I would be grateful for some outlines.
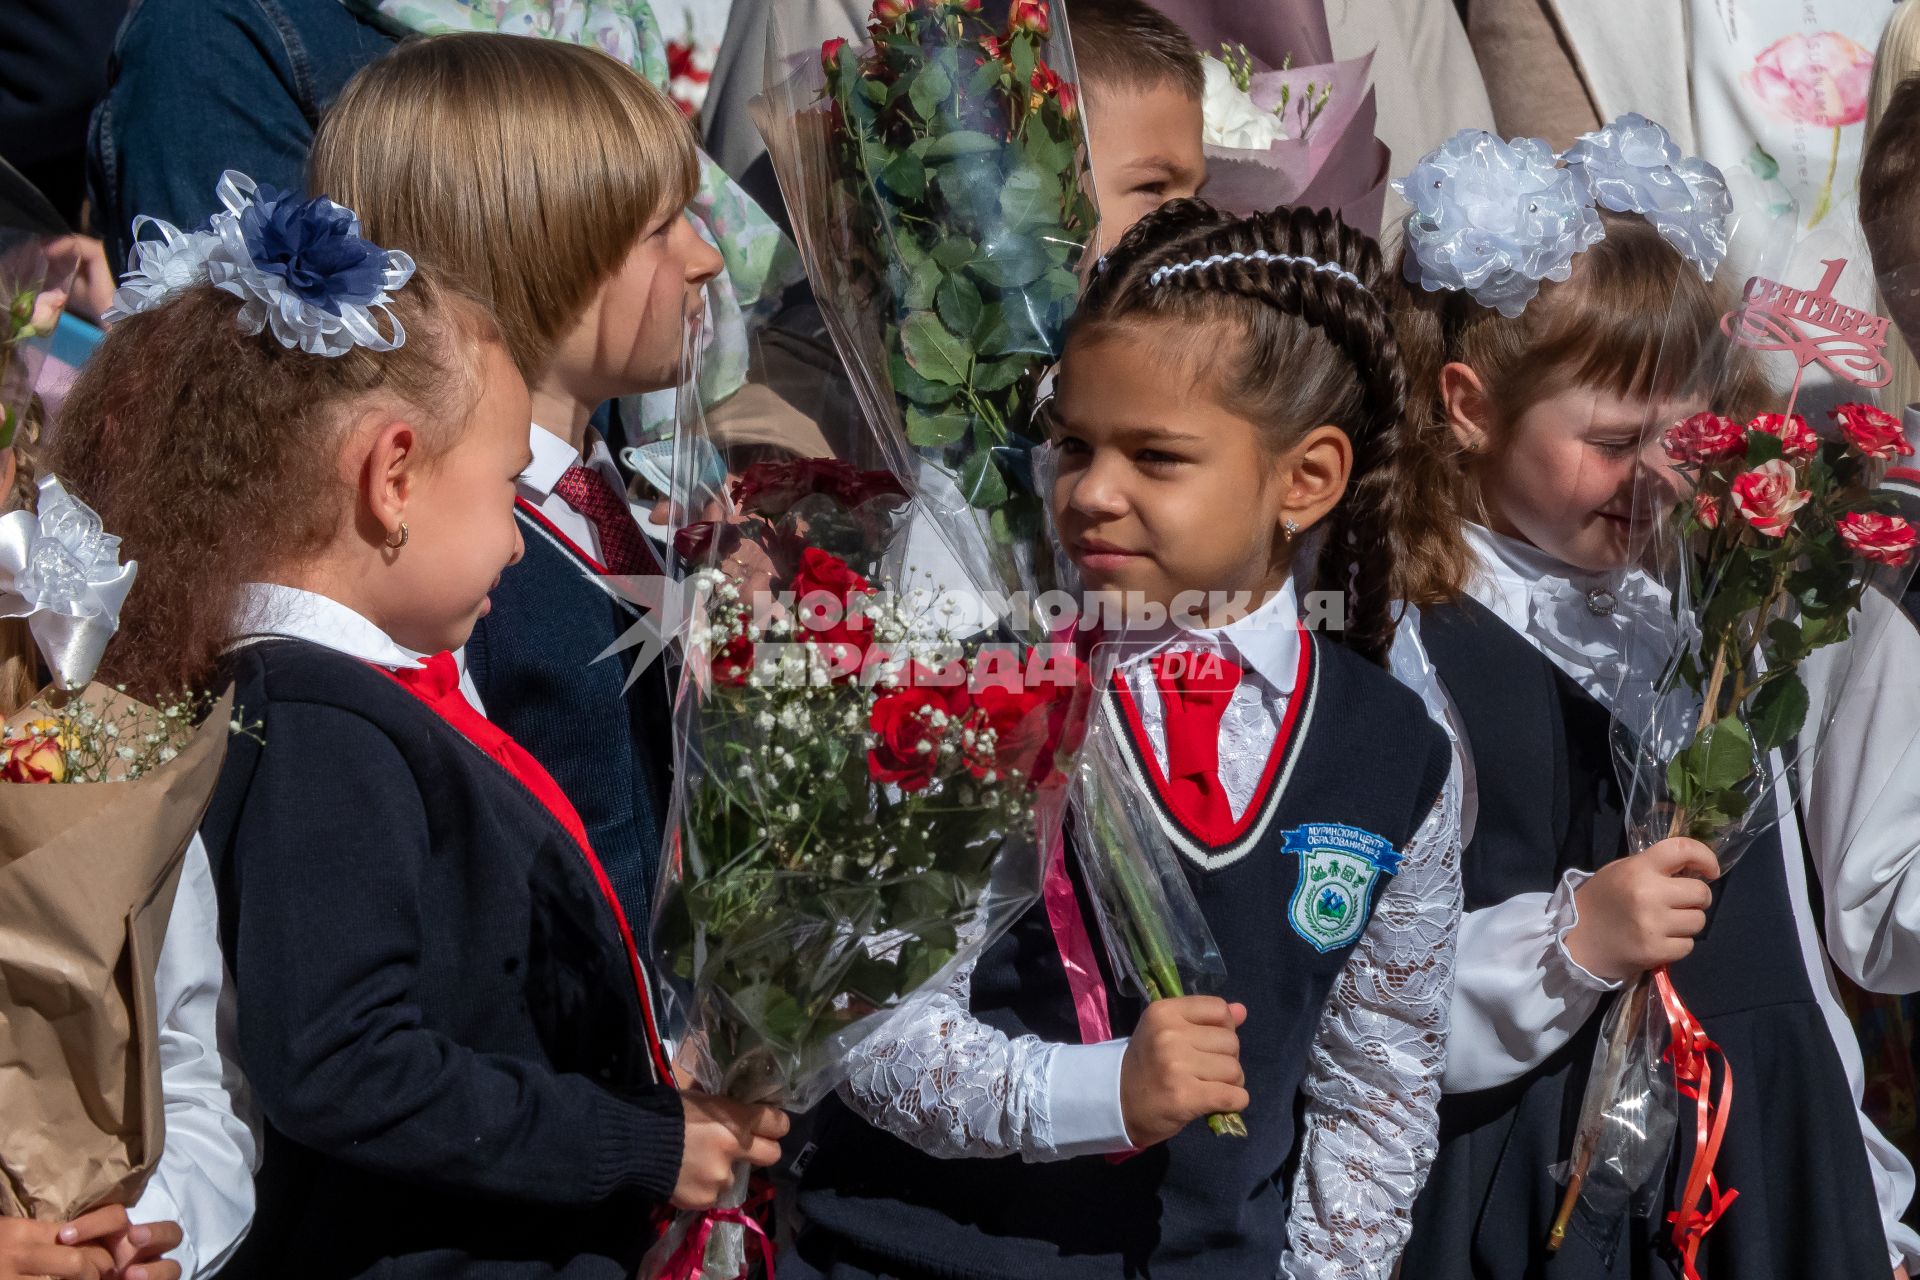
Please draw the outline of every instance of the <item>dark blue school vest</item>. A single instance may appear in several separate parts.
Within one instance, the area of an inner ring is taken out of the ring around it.
[[[488,615],[478,622],[467,645],[467,666],[488,716],[538,759],[576,807],[636,934],[647,931],[657,878],[672,761],[671,708],[667,661],[660,659],[627,690],[622,690],[638,650],[631,647],[603,659],[598,656],[625,633],[643,612],[601,580],[601,570],[523,502],[516,509],[526,550],[522,560],[503,573]]]
[[[1027,1280],[1031,1277],[1263,1277],[1275,1275],[1286,1244],[1289,1163],[1294,1153],[1300,1087],[1326,999],[1406,846],[1430,813],[1449,769],[1449,747],[1413,693],[1339,644],[1315,640],[1303,645],[1301,677],[1257,793],[1232,831],[1200,833],[1163,801],[1155,761],[1124,691],[1110,692],[1103,710],[1129,743],[1134,780],[1153,801],[1226,962],[1225,996],[1249,1007],[1239,1041],[1250,1094],[1245,1140],[1217,1137],[1197,1122],[1167,1143],[1117,1162],[1096,1156],[1035,1165],[1018,1159],[937,1161],[862,1123],[835,1102],[828,1104],[798,1202],[813,1239],[800,1250],[848,1257],[848,1273]],[[978,1017],[1008,1032],[1073,1043],[1080,1039],[1069,988],[1046,912],[1036,905],[987,952],[973,974],[972,1007]],[[1119,992],[1108,971],[1109,1010],[1116,1035],[1131,1031],[1143,1005]],[[1384,867],[1357,870],[1364,849]]]
[[[1890,1273],[1864,1145],[1844,1073],[1802,960],[1777,832],[1758,839],[1716,887],[1708,924],[1693,954],[1673,968],[1675,986],[1731,1061],[1736,1091],[1717,1170],[1720,1183],[1741,1193],[1700,1250],[1701,1274],[1714,1280],[1819,1280]],[[1462,858],[1466,908],[1473,911],[1524,893],[1550,893],[1568,868],[1594,869],[1625,852],[1622,804],[1609,749],[1609,714],[1513,629],[1475,601],[1422,611],[1422,639],[1460,716],[1477,778],[1477,818]],[[1605,1003],[1576,1037],[1521,1079],[1497,1088],[1443,1098],[1440,1152],[1416,1210],[1401,1280],[1634,1280],[1675,1276],[1664,1215],[1677,1201],[1678,1160],[1669,1161],[1658,1215],[1627,1219],[1609,1234],[1578,1214],[1560,1252],[1549,1256],[1544,1245],[1563,1190],[1549,1172],[1570,1150]],[[1693,1147],[1691,1109],[1683,1106],[1679,1143]]]

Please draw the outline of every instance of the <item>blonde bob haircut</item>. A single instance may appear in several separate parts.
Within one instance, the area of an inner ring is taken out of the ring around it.
[[[691,201],[698,180],[698,159],[690,126],[669,99],[641,76],[594,47],[502,34],[458,33],[410,40],[359,72],[345,88],[318,130],[307,166],[308,187],[355,210],[369,239],[430,264],[490,307],[519,370],[531,382],[544,372],[556,343],[584,314],[596,290],[619,270],[640,239]]]

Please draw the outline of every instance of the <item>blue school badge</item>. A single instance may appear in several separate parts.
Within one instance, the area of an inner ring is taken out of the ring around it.
[[[1331,823],[1310,823],[1282,832],[1283,850],[1301,858],[1300,872],[1289,908],[1289,924],[1305,940],[1323,954],[1350,943],[1358,937],[1368,916],[1372,886],[1380,873],[1395,874],[1400,868],[1402,857],[1384,837],[1355,827]]]

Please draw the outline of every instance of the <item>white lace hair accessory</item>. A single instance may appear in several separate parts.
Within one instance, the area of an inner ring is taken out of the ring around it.
[[[227,170],[215,190],[224,208],[202,230],[187,232],[146,214],[135,218],[133,262],[104,318],[112,321],[158,307],[185,288],[208,283],[243,300],[237,322],[244,333],[255,334],[269,326],[282,345],[329,357],[343,355],[357,345],[378,352],[395,350],[406,342],[404,328],[390,310],[391,295],[411,279],[416,265],[405,252],[382,249],[363,238],[355,213],[325,197],[307,199],[256,184],[244,174]],[[158,240],[137,240],[147,225],[157,230]],[[382,334],[375,312],[384,313],[392,336]]]
[[[1582,135],[1561,157],[1564,164],[1584,170],[1596,202],[1613,212],[1641,214],[1709,282],[1727,253],[1727,223],[1733,211],[1732,199],[1721,171],[1700,158],[1684,156],[1664,126],[1636,113],[1626,113],[1599,130]]]
[[[1368,288],[1359,277],[1337,263],[1321,261],[1312,257],[1260,250],[1211,255],[1205,258],[1163,265],[1151,273],[1148,280],[1149,287],[1156,287],[1172,276],[1236,261],[1258,261],[1270,263],[1307,265],[1314,271],[1344,279],[1364,291]]]
[[[1605,236],[1598,208],[1645,216],[1675,249],[1709,281],[1725,254],[1727,223],[1733,208],[1721,171],[1697,157],[1684,157],[1662,126],[1631,112],[1578,140],[1560,155],[1538,137],[1504,141],[1483,130],[1463,130],[1424,157],[1410,173],[1390,184],[1413,207],[1406,221],[1407,279],[1430,291],[1459,290],[1509,318],[1519,315],[1545,282],[1567,280],[1575,257]]]

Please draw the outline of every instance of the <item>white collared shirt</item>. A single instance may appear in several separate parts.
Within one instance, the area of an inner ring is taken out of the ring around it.
[[[188,1279],[211,1274],[230,1258],[247,1234],[255,1211],[254,1175],[260,1158],[260,1117],[238,1062],[236,1009],[231,980],[220,948],[217,898],[207,850],[197,831],[190,841],[154,975],[165,1136],[161,1159],[138,1200],[127,1211],[134,1224],[174,1220],[182,1229],[182,1244],[168,1255]]]
[[[1163,776],[1168,764],[1164,699],[1151,664],[1159,653],[1217,654],[1241,667],[1242,676],[1221,716],[1218,778],[1236,820],[1244,813],[1258,788],[1294,688],[1300,655],[1299,614],[1294,587],[1290,582],[1245,618],[1223,627],[1174,632],[1140,646],[1131,646],[1116,671],[1128,684]]]
[[[401,645],[371,620],[346,605],[315,592],[274,583],[251,583],[244,585],[235,634],[237,645],[270,637],[300,639],[391,670],[418,669],[427,656]],[[485,707],[467,671],[463,649],[455,652],[462,692],[472,706],[484,715]]]
[[[583,465],[600,474],[618,495],[627,495],[627,485],[607,445],[597,434],[589,431],[584,455],[565,438],[533,423],[528,437],[533,460],[518,478],[519,496],[538,511],[575,546],[603,565],[606,559],[597,527],[555,492],[565,472],[574,465]],[[651,520],[650,510],[627,502],[637,526],[652,539],[657,540],[661,531]]]

